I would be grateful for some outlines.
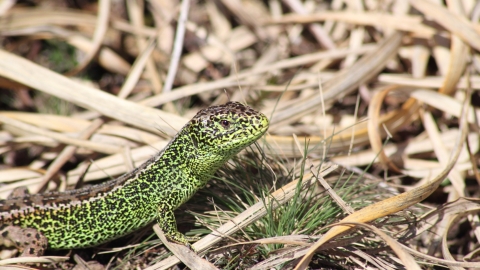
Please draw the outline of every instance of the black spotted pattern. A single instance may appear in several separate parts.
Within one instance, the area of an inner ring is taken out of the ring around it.
[[[94,187],[64,192],[55,192],[18,197],[0,201],[0,224],[11,224],[26,228],[34,228],[47,237],[49,248],[58,249],[89,247],[100,244],[130,233],[156,220],[170,240],[188,245],[188,239],[177,231],[173,211],[187,200],[210,179],[213,174],[230,158],[262,136],[268,128],[269,122],[266,116],[241,103],[230,102],[223,105],[215,106],[199,111],[195,117],[187,123],[169,144],[160,152],[138,168],[119,178]]]

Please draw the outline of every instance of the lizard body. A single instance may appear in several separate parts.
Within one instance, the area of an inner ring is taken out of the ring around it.
[[[237,102],[228,102],[227,104],[210,107],[200,111],[184,126],[164,149],[136,169],[116,179],[95,186],[74,190],[31,195],[0,200],[0,243],[28,246],[23,255],[35,255],[43,253],[45,247],[31,248],[33,242],[41,242],[38,237],[46,237],[48,241],[48,248],[59,249],[84,248],[101,244],[130,233],[156,220],[169,240],[187,245],[190,240],[177,230],[173,211],[188,200],[198,189],[202,188],[218,169],[229,159],[262,136],[268,128],[269,122],[265,115]],[[31,237],[26,240],[15,239],[15,234],[9,232],[19,228],[29,230],[33,229],[39,232],[40,236],[27,232]]]

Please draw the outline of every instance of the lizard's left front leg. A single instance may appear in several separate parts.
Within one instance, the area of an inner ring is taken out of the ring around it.
[[[198,237],[188,237],[177,231],[177,226],[173,211],[169,209],[164,208],[159,205],[157,215],[157,221],[160,227],[168,240],[172,242],[184,245],[188,247],[193,250],[193,249],[189,242],[193,242],[198,240]]]

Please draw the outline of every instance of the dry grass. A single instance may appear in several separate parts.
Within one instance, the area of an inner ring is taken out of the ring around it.
[[[14,187],[27,186],[31,193],[75,186],[91,159],[94,165],[89,168],[82,181],[89,182],[116,177],[139,165],[163,146],[199,108],[232,100],[242,101],[266,113],[272,119],[269,133],[261,145],[265,155],[296,171],[296,179],[270,194],[269,199],[281,205],[291,200],[301,174],[305,184],[314,184],[338,166],[352,170],[368,170],[372,178],[380,178],[398,193],[361,209],[351,209],[325,182],[319,183],[345,212],[336,220],[344,225],[333,227],[313,243],[304,238],[256,239],[255,244],[284,243],[292,249],[259,262],[256,269],[264,269],[288,262],[288,268],[319,267],[317,254],[331,256],[329,260],[347,262],[343,267],[397,268],[420,269],[437,265],[461,268],[477,268],[480,233],[478,210],[480,175],[478,171],[478,94],[474,91],[480,88],[480,4],[473,0],[452,1],[402,0],[375,1],[225,0],[188,1],[184,0],[134,1],[56,1],[0,2],[0,153],[2,157],[0,176],[0,196],[5,199]],[[382,261],[360,250],[349,251],[349,243],[325,250],[325,245],[339,234],[348,236],[354,224],[374,233],[368,235],[385,244],[390,261]],[[265,201],[259,201],[237,217],[213,230],[226,236],[233,234],[267,214]],[[206,261],[183,249],[169,248],[177,254],[151,267],[170,267],[181,261],[187,265],[214,269]],[[404,214],[414,210],[416,217],[404,227],[377,223],[384,218]],[[200,251],[213,247],[219,240],[210,234],[194,245]],[[401,231],[414,228],[409,241],[400,240]],[[305,160],[307,172],[299,174],[296,160]],[[148,261],[136,265],[146,267]],[[322,163],[326,157],[331,163]]]

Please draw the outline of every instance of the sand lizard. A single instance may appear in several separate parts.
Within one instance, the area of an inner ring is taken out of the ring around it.
[[[240,151],[260,138],[268,130],[269,122],[265,115],[237,102],[229,102],[223,105],[214,106],[201,110],[184,126],[164,149],[136,169],[116,179],[90,187],[62,192],[51,192],[12,198],[0,201],[0,244],[16,246],[23,250],[22,256],[41,255],[47,246],[52,249],[64,249],[83,248],[98,245],[128,234],[151,223],[156,220],[170,241],[188,245],[190,239],[178,232],[173,211],[188,200],[196,191],[205,186],[207,182],[222,165]]]

